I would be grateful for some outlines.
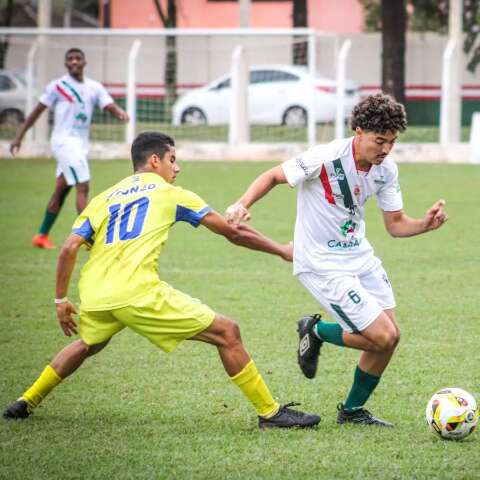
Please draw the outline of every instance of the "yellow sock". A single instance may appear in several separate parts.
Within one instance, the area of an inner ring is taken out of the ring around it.
[[[270,418],[278,412],[280,406],[273,398],[267,386],[258,371],[253,360],[250,360],[240,372],[231,378],[231,379],[240,389],[253,405],[258,415],[266,418]]]
[[[62,379],[49,364],[34,383],[21,397],[26,401],[30,408],[36,408],[41,402],[50,392],[54,388],[62,381]]]

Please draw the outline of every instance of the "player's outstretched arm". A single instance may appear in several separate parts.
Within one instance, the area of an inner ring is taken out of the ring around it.
[[[127,113],[115,103],[110,103],[103,108],[119,120],[125,123],[129,123],[129,117]]]
[[[250,218],[249,207],[269,192],[274,187],[279,184],[287,183],[285,175],[281,166],[277,166],[263,173],[255,179],[242,196],[236,203],[227,208],[225,215],[226,220],[230,223],[238,224],[243,221],[248,221]]]
[[[65,297],[67,297],[70,280],[76,261],[77,253],[81,245],[85,243],[85,239],[81,236],[76,234],[71,234],[64,243],[59,255],[57,266],[56,279],[56,308],[57,318],[63,331],[66,336],[70,336],[77,333],[75,320],[73,319],[72,314],[77,313],[75,306]]]
[[[293,244],[280,244],[267,237],[248,225],[244,224],[235,225],[228,223],[224,217],[213,210],[203,217],[200,223],[215,233],[223,236],[233,243],[250,249],[264,252],[279,256],[287,261],[292,261],[293,253]]]
[[[28,130],[36,121],[41,114],[47,107],[43,104],[39,102],[37,105],[27,118],[23,124],[20,128],[15,138],[10,145],[10,151],[13,156],[19,151],[23,138],[25,134]]]
[[[418,235],[429,231],[438,229],[448,220],[448,216],[444,210],[445,202],[444,200],[438,200],[432,207],[428,209],[425,215],[422,219],[415,219],[408,216],[402,210],[394,212],[383,212],[384,221],[386,229],[393,237],[406,237]]]

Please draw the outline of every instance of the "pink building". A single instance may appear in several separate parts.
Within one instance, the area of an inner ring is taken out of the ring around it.
[[[240,23],[239,4],[238,0],[177,0],[177,28],[238,28]],[[362,31],[363,19],[363,10],[358,0],[307,0],[308,10],[308,26],[320,31],[342,33],[358,33]],[[110,0],[109,4],[110,28],[157,28],[162,27],[153,0]],[[254,28],[292,28],[292,0],[251,0],[250,19],[250,26]],[[104,16],[105,7],[101,9],[101,23]]]

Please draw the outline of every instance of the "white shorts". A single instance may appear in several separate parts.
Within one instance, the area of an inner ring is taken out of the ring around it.
[[[379,265],[372,270],[359,276],[349,273],[337,272],[331,275],[319,275],[308,272],[300,273],[297,278],[311,294],[337,321],[345,331],[355,333],[365,330],[384,310],[396,308],[393,291],[387,275],[383,267]]]
[[[90,172],[87,157],[87,151],[81,143],[67,141],[61,145],[52,146],[52,151],[57,161],[56,178],[63,174],[67,184],[71,186],[81,183],[88,182],[90,179]]]

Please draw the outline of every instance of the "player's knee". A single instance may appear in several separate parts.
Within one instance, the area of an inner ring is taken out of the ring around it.
[[[398,329],[392,329],[384,332],[377,340],[377,344],[381,350],[386,351],[390,351],[395,349],[399,342],[400,338],[400,333]]]
[[[240,327],[234,320],[224,317],[223,322],[223,338],[225,342],[225,347],[233,347],[239,343],[241,343]]]
[[[77,194],[86,195],[89,193],[89,182],[84,182],[76,185]]]
[[[87,348],[86,354],[87,358],[98,353],[108,344],[109,340],[106,341],[98,344],[90,345],[85,344]]]

